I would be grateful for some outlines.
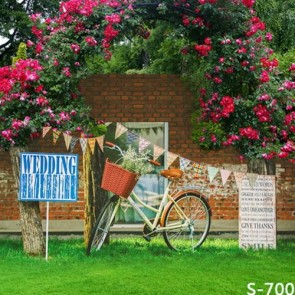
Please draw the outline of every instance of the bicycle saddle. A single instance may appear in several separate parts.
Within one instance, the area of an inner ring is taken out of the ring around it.
[[[169,179],[178,179],[182,177],[183,173],[183,171],[179,169],[169,169],[167,170],[163,170],[160,172],[161,176],[162,176]]]

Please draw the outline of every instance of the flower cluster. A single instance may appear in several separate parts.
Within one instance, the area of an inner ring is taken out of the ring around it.
[[[295,103],[293,93],[295,85],[293,78],[281,80],[277,60],[271,57],[272,50],[267,47],[267,42],[271,41],[272,35],[266,31],[265,24],[257,17],[253,8],[255,0],[218,1],[214,0],[169,0],[157,7],[157,13],[172,13],[173,7],[182,8],[182,14],[175,13],[173,20],[182,27],[182,33],[191,40],[181,51],[187,58],[191,58],[199,64],[206,63],[204,84],[199,101],[201,111],[196,126],[196,139],[202,147],[211,148],[233,145],[245,156],[254,156],[267,158],[279,157],[294,160]],[[88,75],[84,57],[99,54],[104,55],[106,59],[111,58],[111,45],[122,31],[136,32],[146,39],[149,35],[148,30],[143,29],[144,7],[137,8],[135,0],[69,0],[60,4],[59,15],[44,20],[39,14],[32,15],[32,40],[27,40],[28,59],[20,60],[13,66],[0,68],[0,146],[7,148],[12,144],[26,144],[27,138],[46,125],[65,130],[83,130],[87,135],[87,115],[90,109],[85,105],[79,90],[79,81]],[[290,75],[294,75],[295,63],[289,67]],[[251,145],[251,153],[248,152]]]

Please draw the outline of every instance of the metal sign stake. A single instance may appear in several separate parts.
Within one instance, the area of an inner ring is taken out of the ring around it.
[[[46,213],[46,261],[48,261],[48,247],[49,231],[49,203],[47,200]]]

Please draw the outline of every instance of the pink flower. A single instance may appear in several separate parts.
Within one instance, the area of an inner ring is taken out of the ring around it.
[[[17,130],[21,129],[23,126],[24,125],[22,121],[21,120],[13,119],[12,123],[11,125],[12,129]]]
[[[189,26],[190,22],[190,20],[188,16],[184,15],[182,18],[182,22],[184,26]]]
[[[35,45],[34,42],[33,42],[29,40],[28,40],[26,44],[28,48],[34,46]]]
[[[47,106],[49,103],[47,99],[45,97],[41,96],[36,99],[36,104],[42,106]]]
[[[59,115],[61,120],[64,121],[69,121],[71,119],[70,115],[66,112],[61,112]]]
[[[213,80],[216,84],[221,84],[222,83],[222,79],[218,77],[214,77]]]
[[[70,46],[72,51],[76,54],[79,54],[80,50],[80,46],[77,44],[71,44],[71,46]]]
[[[207,44],[200,45],[196,44],[198,45],[195,45],[195,49],[199,54],[201,56],[208,56],[209,52],[211,51],[212,47],[211,45],[205,45]]]
[[[228,96],[224,96],[221,101],[220,104],[223,108],[221,114],[224,117],[228,118],[233,111],[234,113],[234,99],[232,97]]]
[[[112,26],[113,25],[108,24],[105,29],[104,32],[104,36],[107,41],[110,41],[116,37],[119,33],[119,31],[114,29]]]
[[[270,113],[267,108],[267,107],[260,104],[256,106],[253,109],[260,122],[270,122],[271,120]]]
[[[280,152],[278,155],[279,158],[287,158],[289,155],[289,153],[285,152]]]
[[[269,32],[267,32],[265,36],[265,40],[267,41],[271,41],[273,39],[273,35]]]
[[[255,4],[255,0],[242,0],[242,4],[248,8],[254,7],[252,6]]]
[[[273,159],[276,154],[277,153],[271,152],[273,153],[266,154],[262,154],[262,157],[267,160],[269,160]]]
[[[263,70],[261,74],[259,79],[261,83],[266,83],[270,81],[269,75],[267,71]]]
[[[217,141],[217,139],[215,135],[211,135],[210,138],[213,143],[216,143]]]
[[[208,37],[206,39],[205,37],[204,44],[208,45],[211,45],[212,44],[212,40]]]
[[[85,39],[85,40],[89,46],[96,46],[97,45],[97,41],[92,37],[91,36],[87,36]]]
[[[70,77],[71,76],[70,69],[69,67],[65,67],[62,69],[62,73],[67,77]]]
[[[53,64],[54,66],[58,66],[59,64],[58,60],[54,59]]]
[[[116,14],[110,14],[112,15],[107,15],[105,18],[105,20],[111,24],[116,24],[121,22],[121,18],[120,15]]]
[[[38,55],[39,54],[43,51],[44,48],[41,42],[39,42],[36,44],[35,51]]]
[[[15,143],[12,138],[13,138],[13,135],[14,137],[12,130],[10,129],[6,129],[8,130],[3,130],[1,133],[2,137],[11,142],[14,144]]]
[[[224,63],[225,62],[225,58],[224,57],[220,57],[219,60],[220,63]]]
[[[13,86],[13,84],[12,80],[4,78],[3,78],[1,79],[0,80],[0,93],[2,92],[7,94],[8,93],[10,92]]]
[[[254,140],[258,140],[259,138],[259,132],[251,127],[246,127],[248,128],[240,128],[239,133],[240,131],[240,135],[249,139]]]

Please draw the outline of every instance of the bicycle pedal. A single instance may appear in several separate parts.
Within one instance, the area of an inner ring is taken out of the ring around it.
[[[151,237],[146,235],[143,235],[143,238],[148,242],[152,241],[151,240]]]

